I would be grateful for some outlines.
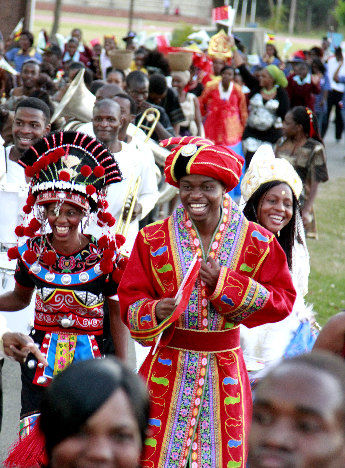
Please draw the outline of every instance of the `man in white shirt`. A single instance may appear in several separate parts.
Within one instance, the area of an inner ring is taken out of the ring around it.
[[[123,176],[123,181],[108,187],[107,200],[109,204],[108,211],[118,220],[125,202],[130,187],[133,187],[138,177],[141,177],[137,199],[123,249],[130,254],[137,234],[139,229],[139,220],[143,219],[153,208],[158,198],[158,192],[154,159],[151,153],[151,158],[137,149],[132,145],[127,144],[119,140],[118,135],[123,123],[124,118],[119,104],[110,99],[105,99],[100,101],[96,101],[93,111],[93,129],[96,137],[114,153]],[[145,349],[139,345],[136,348],[137,368],[147,354]],[[92,225],[87,230],[98,237],[100,233],[98,226]],[[106,324],[105,326],[105,336],[106,334]]]

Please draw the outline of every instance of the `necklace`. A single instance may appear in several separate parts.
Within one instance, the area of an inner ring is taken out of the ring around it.
[[[275,86],[269,90],[266,88],[262,88],[261,91],[265,94],[270,95],[275,93],[276,92],[276,88]]]

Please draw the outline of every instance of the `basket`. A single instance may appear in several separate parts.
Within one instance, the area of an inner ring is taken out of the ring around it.
[[[192,63],[193,56],[193,52],[169,52],[167,56],[167,58],[171,71],[182,71],[189,70]]]
[[[117,69],[124,70],[130,68],[131,63],[133,59],[133,52],[128,50],[120,49],[112,49],[114,50],[109,51],[109,57],[111,61],[112,67]]]

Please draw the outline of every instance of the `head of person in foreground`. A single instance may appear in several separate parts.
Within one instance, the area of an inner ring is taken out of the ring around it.
[[[142,379],[128,369],[119,361],[109,358],[102,360],[82,361],[72,365],[56,377],[47,389],[41,405],[40,427],[46,439],[46,448],[50,467],[55,468],[90,467],[117,468],[137,468],[146,433],[149,410],[149,399]]]
[[[310,468],[314,467],[333,468],[345,467],[345,364],[343,359],[325,352],[315,352],[310,354],[303,355],[284,361],[268,373],[257,386],[254,398],[253,419],[249,442],[249,467],[254,468],[264,468],[268,467],[285,468]]]

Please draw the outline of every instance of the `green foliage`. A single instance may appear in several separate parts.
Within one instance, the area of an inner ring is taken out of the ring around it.
[[[343,0],[338,0],[336,7],[334,9],[333,14],[336,19],[340,25],[345,26],[345,1]]]
[[[194,27],[190,24],[183,23],[173,30],[172,33],[171,46],[176,47],[181,47],[187,40],[188,42],[188,36],[194,32]]]
[[[288,11],[287,6],[283,5],[279,8],[276,4],[273,9],[273,13],[272,15],[266,23],[266,27],[276,32],[283,30],[287,22],[288,16]]]

